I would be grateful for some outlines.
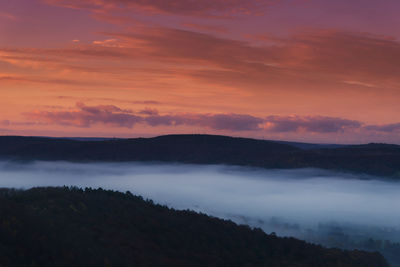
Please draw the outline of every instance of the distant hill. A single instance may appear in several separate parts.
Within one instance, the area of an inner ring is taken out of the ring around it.
[[[188,211],[178,211],[161,206],[133,195],[101,190],[69,188],[37,188],[25,191],[6,189],[0,190],[0,266],[175,266],[283,266],[332,266],[373,267],[388,266],[381,254],[358,251],[347,251],[336,249],[328,249],[292,238],[282,238],[265,234],[261,229],[251,229],[246,226],[239,226],[231,222]]]
[[[278,143],[290,145],[304,150],[320,149],[327,148],[338,148],[345,147],[348,145],[332,144],[323,144],[305,143],[299,142],[281,141],[272,141]]]
[[[211,135],[169,135],[151,138],[89,140],[83,139],[63,139],[36,137],[0,136],[0,158],[10,160],[62,160],[80,162],[95,162],[99,161],[116,162],[139,161],[156,161],[207,164],[226,164],[267,168],[303,168],[312,167],[369,174],[396,178],[400,178],[400,146],[384,144],[350,145],[324,145],[271,141]]]

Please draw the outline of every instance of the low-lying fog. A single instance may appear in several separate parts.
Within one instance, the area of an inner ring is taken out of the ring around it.
[[[290,170],[269,170],[227,166],[146,164],[134,163],[112,164],[82,164],[59,162],[39,162],[27,164],[19,164],[7,162],[0,162],[0,187],[27,188],[41,186],[73,186],[111,189],[131,192],[178,209],[191,209],[219,217],[231,219],[239,223],[245,223],[262,228],[268,233],[273,231],[280,235],[291,235],[311,241],[323,243],[333,234],[349,234],[358,238],[371,237],[378,239],[387,239],[400,242],[400,183],[338,173],[314,169]],[[322,239],[316,236],[322,234],[326,235]]]

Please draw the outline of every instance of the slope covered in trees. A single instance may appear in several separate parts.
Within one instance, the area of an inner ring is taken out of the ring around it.
[[[359,251],[345,251],[337,249],[328,249],[291,238],[280,238],[273,235],[268,235],[258,229],[254,229],[189,211],[178,211],[146,201],[129,193],[124,194],[110,191],[72,188],[37,188],[25,191],[5,189],[0,191],[0,266],[364,266],[388,266],[383,257],[378,253],[371,253]]]
[[[311,145],[286,142],[279,142],[222,136],[204,135],[169,135],[152,138],[122,139],[114,139],[97,141],[29,137],[18,137],[6,136],[0,137],[0,158],[4,159],[29,160],[61,160],[87,162],[107,161],[111,162],[134,161],[157,161],[208,164],[227,164],[268,168],[301,168],[312,167],[343,171],[355,172],[396,178],[400,178],[400,146],[396,145],[375,144],[346,146]]]

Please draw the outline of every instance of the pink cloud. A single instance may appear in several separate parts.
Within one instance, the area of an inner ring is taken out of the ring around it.
[[[14,21],[18,21],[18,17],[12,14],[3,12],[0,12],[0,18],[4,18],[5,19]]]
[[[122,109],[113,105],[108,105],[88,106],[79,102],[76,105],[77,110],[65,111],[36,111],[23,114],[27,117],[33,120],[44,123],[74,126],[79,127],[89,127],[95,124],[104,124],[116,127],[121,127],[132,128],[135,124],[142,123],[152,126],[176,126],[181,125],[202,126],[217,130],[245,131],[248,130],[260,130],[259,124],[264,120],[249,115],[235,114],[174,114],[160,115],[156,109],[147,109],[137,112],[138,116],[132,110],[126,109]]]
[[[9,82],[16,83],[14,82],[23,83],[28,83],[49,84],[65,85],[78,86],[91,86],[91,87],[95,86],[97,87],[101,85],[106,85],[103,83],[87,81],[79,81],[71,79],[54,79],[44,78],[32,76],[0,76],[0,83],[5,82]]]
[[[289,88],[299,88],[303,90],[323,90],[327,86],[337,85],[338,90],[363,87],[367,90],[379,89],[392,91],[400,85],[400,64],[400,42],[387,37],[368,34],[347,32],[331,30],[302,32],[291,37],[261,46],[255,46],[247,42],[217,37],[210,34],[161,27],[155,28],[139,27],[132,33],[105,33],[112,38],[107,40],[118,40],[118,45],[84,45],[73,48],[59,49],[2,49],[0,59],[9,60],[16,59],[27,62],[54,61],[62,68],[76,71],[101,72],[107,71],[105,66],[86,66],[90,61],[83,62],[86,58],[117,62],[122,59],[128,64],[142,60],[157,64],[177,64],[173,70],[164,68],[144,69],[133,69],[132,71],[152,72],[152,73],[184,76],[205,82],[258,90],[265,88],[265,84]],[[72,59],[83,64],[76,67],[66,63]],[[179,64],[195,66],[197,68],[181,68]]]
[[[384,132],[388,133],[400,131],[400,123],[394,123],[394,124],[376,125],[371,125],[364,127],[368,130],[380,132]]]
[[[111,102],[116,103],[114,102],[121,103],[133,104],[142,105],[162,105],[163,103],[158,101],[152,100],[130,100],[113,98],[101,97],[94,97],[86,98],[69,96],[65,96],[61,95],[62,96],[57,96],[58,99],[64,99],[77,101],[78,100],[86,102],[93,101],[93,100],[98,101],[104,101]]]
[[[362,123],[358,121],[345,119],[341,118],[325,117],[321,116],[268,116],[265,121],[265,128],[270,131],[279,132],[295,132],[302,131],[306,132],[325,133],[334,133],[343,132],[350,129],[356,129],[361,127]]]
[[[118,107],[114,105],[107,105],[91,106],[87,106],[83,103],[81,102],[77,102],[76,105],[78,108],[84,112],[85,112],[96,115],[96,114],[109,113],[133,113],[133,111],[128,109],[121,109]]]
[[[63,111],[37,111],[24,114],[29,118],[42,123],[67,125],[79,127],[89,127],[95,124],[104,124],[116,127],[122,127],[131,128],[140,123],[155,127],[156,126],[167,126],[172,127],[181,125],[192,126],[197,126],[217,130],[223,130],[235,132],[244,131],[260,131],[286,133],[304,132],[325,134],[334,133],[340,133],[357,129],[362,129],[363,123],[358,121],[339,118],[316,116],[268,116],[263,118],[245,114],[236,114],[232,113],[226,114],[178,113],[180,114],[160,114],[158,110],[149,108],[136,112],[129,109],[122,109],[113,105],[108,105],[88,106],[79,102],[76,105],[77,110]]]
[[[157,126],[161,125],[166,126],[177,126],[182,125],[199,126],[216,130],[241,131],[248,131],[261,130],[260,125],[263,121],[262,119],[250,115],[240,114],[180,114],[176,115],[153,115],[144,119],[146,123],[152,126]]]
[[[154,116],[159,114],[158,110],[156,109],[146,108],[143,110],[139,111],[139,114],[146,115],[150,115]]]
[[[130,110],[121,109],[113,105],[87,106],[84,104],[79,102],[76,104],[77,110],[71,111],[36,111],[24,114],[27,117],[31,119],[50,124],[54,124],[67,125],[79,127],[89,127],[97,123],[107,124],[116,127],[125,127],[132,128],[136,124],[142,121],[142,117],[134,115]]]
[[[43,0],[48,4],[70,8],[79,9],[102,10],[106,10],[131,9],[149,13],[160,13],[180,15],[201,16],[223,16],[235,14],[256,14],[261,12],[262,10],[271,5],[279,2],[279,0],[203,0],[199,1],[185,0],[176,0],[172,1],[158,0]]]
[[[185,23],[181,26],[187,27],[191,29],[202,31],[211,32],[221,33],[225,33],[229,30],[225,27],[213,25],[200,24],[194,23]]]
[[[9,126],[10,125],[10,121],[8,120],[0,120],[0,125],[3,126]]]
[[[377,86],[381,89],[390,89],[398,87],[400,83],[399,72],[400,74],[400,42],[386,37],[369,34],[331,30],[318,30],[299,33],[291,37],[260,46],[255,46],[247,42],[217,37],[209,34],[166,28],[149,28],[141,32],[116,34],[111,32],[109,35],[122,39],[127,43],[142,44],[141,48],[147,59],[162,62],[193,64],[205,66],[202,70],[192,70],[182,71],[184,75],[214,83],[259,88],[266,84],[290,84],[294,86],[310,81],[321,84],[342,84],[342,89],[357,86],[373,90]]]

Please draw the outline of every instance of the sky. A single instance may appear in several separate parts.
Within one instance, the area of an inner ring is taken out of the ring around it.
[[[392,0],[138,0],[0,0],[0,135],[66,136],[95,137],[144,137],[180,133],[218,134],[256,138],[323,143],[367,143],[371,142],[400,143],[400,15],[400,1]]]

